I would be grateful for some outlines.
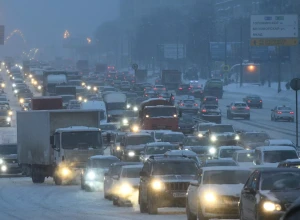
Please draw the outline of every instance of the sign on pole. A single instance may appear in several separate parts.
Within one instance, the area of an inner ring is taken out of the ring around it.
[[[298,44],[298,15],[288,15],[251,15],[251,46],[292,46]]]
[[[4,25],[0,25],[0,45],[4,45],[5,37],[5,26]]]

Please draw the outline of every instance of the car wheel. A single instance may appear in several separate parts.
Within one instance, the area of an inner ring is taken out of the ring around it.
[[[188,200],[186,203],[186,210],[187,220],[197,220],[197,215],[194,214],[190,212],[189,205],[188,204]]]
[[[201,206],[199,205],[198,204],[197,213],[197,218],[200,220],[209,220],[210,218],[205,217],[202,212]]]
[[[140,196],[139,195],[139,201],[140,213],[147,213],[148,211],[147,203],[146,203],[142,200]],[[138,194],[140,195],[140,193]]]
[[[116,206],[121,206],[119,204],[119,200],[116,196],[116,198],[113,198],[113,205]]]
[[[147,204],[148,210],[148,214],[152,215],[156,215],[158,212],[158,208],[155,201],[151,198],[151,195],[150,197],[149,195]]]

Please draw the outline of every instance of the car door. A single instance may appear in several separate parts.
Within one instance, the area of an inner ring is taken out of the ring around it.
[[[140,178],[140,197],[144,200],[142,201],[147,201],[147,194],[148,188],[147,190],[148,184],[149,176],[142,176]],[[143,168],[142,167],[142,172],[144,172],[148,174],[149,175],[150,175],[151,166],[149,162],[145,162]]]
[[[277,107],[274,107],[274,109],[272,109],[271,116],[274,117],[275,115],[275,113],[277,109]]]
[[[240,209],[243,213],[244,217],[248,218],[252,215],[250,209],[251,211],[251,205],[250,198],[248,190],[251,186],[254,177],[254,173],[252,174],[251,174],[243,188],[241,193],[240,204]]]
[[[193,213],[197,213],[197,207],[199,194],[198,192],[199,186],[197,186],[191,183],[189,186],[187,194],[188,194],[188,204],[191,212]],[[202,183],[202,170],[200,170],[198,175],[196,176],[194,181],[197,181],[199,185],[200,184]]]
[[[258,191],[259,187],[260,175],[259,171],[256,171],[253,176],[252,183],[251,181],[251,186],[250,186],[253,191],[253,193],[248,193],[249,203],[250,219],[255,219],[256,217],[257,207],[256,203],[257,205],[256,195]]]

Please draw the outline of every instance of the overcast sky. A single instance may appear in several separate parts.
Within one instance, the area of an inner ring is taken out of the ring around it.
[[[4,24],[6,29],[5,35],[8,36],[11,31],[18,29],[22,31],[30,47],[40,47],[59,44],[65,30],[69,30],[70,34],[72,35],[92,36],[95,30],[102,22],[116,18],[119,13],[118,0],[0,0],[0,24]]]

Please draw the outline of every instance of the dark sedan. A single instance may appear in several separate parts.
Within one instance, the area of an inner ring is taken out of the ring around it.
[[[249,107],[252,107],[263,108],[263,102],[260,96],[254,95],[249,95],[244,98],[243,99],[244,103],[245,101]]]
[[[194,117],[191,115],[181,115],[183,116],[179,118],[179,125],[178,127],[180,132],[184,133],[185,134],[192,134],[194,132],[194,128],[195,122]]]
[[[289,209],[292,204],[300,195],[300,184],[299,180],[300,176],[300,170],[292,168],[267,168],[263,169],[256,170],[251,174],[242,190],[241,194],[239,207],[240,211],[240,219],[258,219],[279,220],[285,213]]]

